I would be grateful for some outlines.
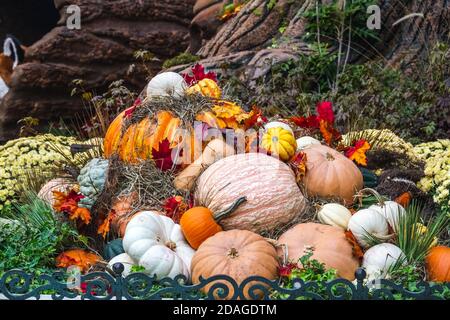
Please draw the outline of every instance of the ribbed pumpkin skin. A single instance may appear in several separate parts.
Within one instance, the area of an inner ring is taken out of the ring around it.
[[[197,249],[205,240],[223,230],[219,225],[218,225],[214,219],[213,214],[208,208],[200,207],[194,207],[183,214],[181,218],[180,223],[181,229],[186,239],[192,248]]]
[[[189,94],[198,93],[208,97],[218,99],[221,97],[222,93],[220,88],[216,82],[210,79],[203,79],[193,86],[189,88],[188,87],[187,93]]]
[[[352,204],[354,200],[353,197],[357,192],[363,188],[363,177],[359,169],[353,162],[337,151],[326,146],[320,145],[312,145],[303,150],[307,156],[307,171],[303,181],[308,196],[315,196],[335,200],[339,200],[347,204]]]
[[[216,235],[206,240],[200,247],[193,257],[191,265],[192,273],[192,280],[194,284],[199,283],[199,277],[201,276],[206,279],[216,275],[227,275],[234,279],[238,284],[251,276],[260,276],[270,280],[278,278],[278,259],[276,249],[262,237],[252,232],[244,230],[231,230],[217,233]],[[208,292],[211,287],[215,282],[204,287],[203,292]],[[234,289],[230,286],[231,293],[224,299],[229,299],[234,295]],[[246,286],[244,292],[246,298],[251,298],[245,290]],[[234,249],[237,255],[233,256],[231,250]]]
[[[429,254],[426,259],[427,270],[428,274],[430,280],[440,282],[450,282],[450,247],[438,246],[431,249]]]
[[[314,248],[312,258],[324,264],[328,268],[336,269],[339,276],[351,281],[355,279],[355,272],[359,266],[359,262],[353,255],[352,246],[346,238],[343,230],[337,227],[314,223],[304,223],[295,226],[287,231],[278,239],[278,243],[287,245],[288,255],[289,260],[296,262],[305,255],[304,251],[306,246]],[[284,253],[282,249],[278,249],[281,257]]]
[[[211,165],[200,177],[197,181],[197,188],[195,194],[196,205],[206,207],[213,212],[220,212],[229,207],[239,198],[246,197],[247,201],[228,217],[219,222],[224,230],[239,229],[252,231],[256,233],[273,230],[279,226],[285,225],[304,213],[306,206],[305,199],[296,183],[294,174],[288,166],[279,160],[264,154],[251,153],[234,155],[220,160]]]

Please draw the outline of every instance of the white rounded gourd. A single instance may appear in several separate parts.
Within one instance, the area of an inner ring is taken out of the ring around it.
[[[353,234],[357,240],[362,247],[367,248],[370,246],[370,237],[372,237],[381,240],[386,240],[390,238],[388,224],[387,220],[380,214],[376,210],[364,209],[355,213],[350,219],[348,223],[348,228]]]
[[[293,129],[287,124],[283,122],[279,121],[273,121],[264,125],[264,128],[266,131],[272,128],[282,128],[286,130],[291,132],[294,135]]]
[[[370,206],[369,209],[376,211],[386,218],[389,224],[395,233],[398,231],[400,215],[402,215],[406,213],[405,209],[395,201],[384,201],[383,204],[375,205]]]
[[[119,263],[123,264],[124,268],[122,275],[124,277],[128,276],[131,272],[132,267],[136,264],[134,260],[126,253],[123,253],[113,258],[109,261],[108,266],[111,270],[112,269],[114,264]]]
[[[364,255],[363,260],[362,267],[365,268],[367,273],[370,278],[383,278],[387,275],[390,270],[392,266],[399,262],[404,263],[405,256],[401,249],[393,244],[387,243],[383,243],[374,246],[366,251]]]
[[[173,220],[154,211],[144,211],[134,216],[128,224],[125,233],[123,241],[123,246],[126,253],[140,266],[144,267],[147,273],[160,279],[167,277],[173,278],[181,274],[190,280],[190,268],[192,258],[195,252],[186,241],[179,225],[174,223]]]
[[[311,145],[315,144],[319,144],[320,146],[321,142],[313,137],[305,136],[298,139],[297,140],[297,151],[300,151],[306,148]]]
[[[318,212],[318,218],[321,223],[342,228],[342,229],[347,230],[349,220],[352,216],[351,212],[344,206],[336,203],[325,204]]]
[[[186,82],[182,76],[177,73],[171,72],[164,72],[154,77],[149,83],[147,87],[147,97],[151,98],[157,96],[171,96],[180,97],[184,95],[184,93],[188,86]]]

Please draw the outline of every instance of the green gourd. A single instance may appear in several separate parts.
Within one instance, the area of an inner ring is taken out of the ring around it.
[[[362,167],[359,168],[363,176],[364,186],[366,188],[375,188],[377,185],[378,187],[378,176],[371,171],[365,168],[361,168]]]
[[[77,179],[80,186],[80,192],[84,197],[79,203],[80,207],[91,209],[104,189],[109,164],[108,160],[95,158],[88,163],[82,170],[81,168],[80,174]]]
[[[123,239],[116,239],[112,241],[106,244],[106,245],[103,252],[103,257],[108,261],[121,254],[125,252],[123,247],[122,240]]]

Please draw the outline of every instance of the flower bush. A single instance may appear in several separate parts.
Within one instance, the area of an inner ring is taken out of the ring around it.
[[[426,160],[425,175],[427,176],[420,181],[419,186],[424,192],[430,192],[434,191],[434,200],[442,206],[447,208],[450,207],[450,139],[445,140],[441,140],[417,145],[414,149],[421,159]]]
[[[12,140],[0,147],[0,212],[11,205],[12,201],[16,198],[20,187],[20,182],[27,178],[27,175],[30,171],[42,173],[51,172],[61,167],[60,165],[65,159],[65,157],[71,157],[70,150],[70,145],[77,142],[75,138],[46,134],[33,137],[29,137]]]

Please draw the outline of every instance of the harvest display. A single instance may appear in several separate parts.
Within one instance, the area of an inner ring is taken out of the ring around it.
[[[198,283],[200,279],[220,275],[230,276],[239,283],[251,276],[259,276],[289,285],[298,272],[311,266],[310,261],[314,260],[335,277],[354,281],[356,269],[364,267],[368,275],[367,281],[378,279],[404,279],[405,272],[427,281],[450,282],[449,214],[450,198],[448,194],[449,160],[449,140],[414,147],[387,130],[338,131],[331,101],[318,102],[315,115],[268,115],[258,106],[245,106],[228,94],[213,72],[205,72],[201,65],[195,65],[191,74],[163,73],[153,78],[135,103],[119,113],[110,123],[104,136],[84,142],[78,139],[50,136],[23,138],[0,147],[0,207],[9,213],[0,220],[0,228],[14,232],[30,225],[58,236],[57,251],[50,253],[56,268],[79,267],[82,272],[105,270],[111,273],[115,262],[125,265],[124,277],[138,271],[160,279],[184,276],[186,283]],[[409,160],[395,168],[372,165],[371,161],[386,152],[396,153]],[[408,172],[417,166],[425,168],[417,181],[408,180]],[[432,156],[437,149],[443,156]],[[443,169],[434,171],[437,162]]]

